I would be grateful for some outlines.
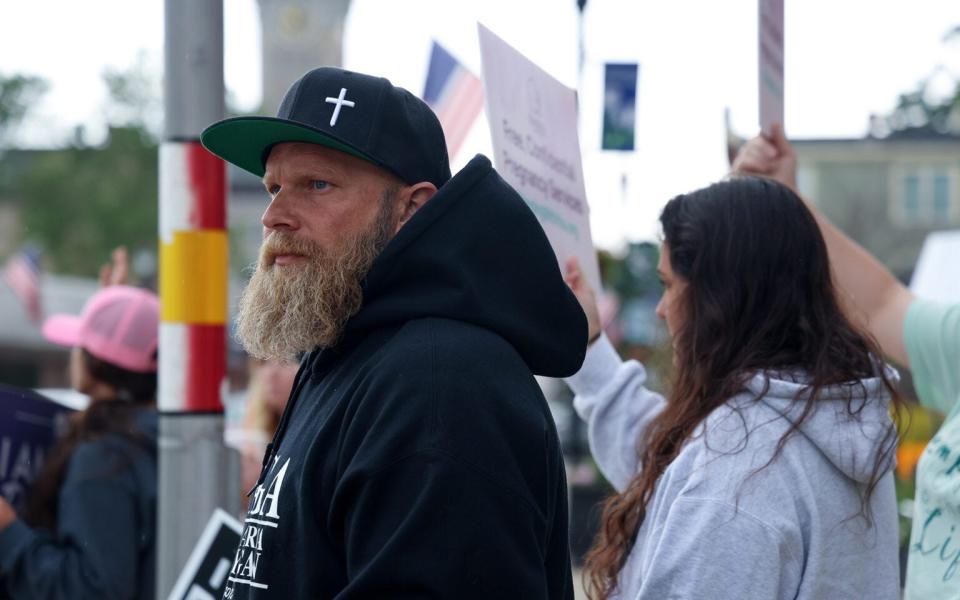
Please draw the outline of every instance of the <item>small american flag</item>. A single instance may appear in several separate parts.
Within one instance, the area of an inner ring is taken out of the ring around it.
[[[483,89],[480,79],[464,67],[447,51],[434,41],[430,61],[423,99],[437,114],[445,135],[449,157],[453,157],[461,147],[473,124],[483,107]]]
[[[3,275],[4,280],[25,307],[33,323],[40,323],[42,316],[40,289],[40,253],[37,249],[29,247],[23,249],[9,259],[6,264]]]

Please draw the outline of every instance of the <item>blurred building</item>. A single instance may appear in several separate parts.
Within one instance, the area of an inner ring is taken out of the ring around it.
[[[343,27],[349,6],[349,0],[258,0],[262,32],[263,101],[262,112],[270,115],[275,114],[283,95],[294,81],[311,69],[321,65],[338,66],[342,64]]]
[[[936,131],[926,126],[894,132],[883,137],[871,136],[849,139],[792,140],[798,159],[798,185],[802,193],[815,202],[831,221],[875,255],[903,281],[909,281],[924,241],[930,232],[960,227],[960,136]]]
[[[261,179],[229,163],[227,169],[229,185],[229,208],[228,212],[230,248],[231,278],[244,283],[252,273],[252,267],[257,258],[262,237],[263,226],[261,222],[261,218],[269,203],[270,198],[265,190]]]
[[[68,371],[69,350],[48,342],[42,335],[40,325],[31,321],[23,304],[7,285],[0,283],[0,382],[23,387],[69,387]],[[98,280],[58,275],[43,275],[41,279],[40,291],[44,316],[59,313],[80,314],[85,302],[98,288]]]
[[[269,115],[275,114],[283,96],[292,83],[308,71],[319,66],[338,66],[342,64],[342,44],[344,23],[350,4],[349,0],[258,0],[261,25],[263,85],[261,113]],[[268,203],[268,197],[259,178],[228,163],[229,197],[229,222],[232,272],[245,282],[242,271],[256,260],[262,234],[261,217]]]

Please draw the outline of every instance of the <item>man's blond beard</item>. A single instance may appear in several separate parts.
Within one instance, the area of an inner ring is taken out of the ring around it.
[[[362,282],[374,261],[391,237],[395,224],[391,209],[393,194],[388,191],[381,200],[381,206],[371,227],[343,243],[341,247],[328,252],[314,242],[275,231],[263,242],[257,267],[240,300],[237,322],[237,338],[251,357],[267,360],[294,361],[299,353],[335,345],[340,338],[347,321],[360,309],[362,302]],[[300,263],[279,267],[273,264],[272,256],[286,253],[304,255],[308,259]]]

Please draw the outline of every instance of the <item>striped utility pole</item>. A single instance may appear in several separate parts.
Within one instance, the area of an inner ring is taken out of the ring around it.
[[[240,495],[236,476],[230,476],[237,463],[223,443],[223,396],[226,389],[227,247],[225,163],[207,152],[198,141],[201,130],[224,115],[223,51],[223,0],[165,0],[164,99],[164,138],[160,150],[160,287],[161,309],[158,406],[160,415],[157,598],[166,598],[212,512],[219,507],[236,514]]]

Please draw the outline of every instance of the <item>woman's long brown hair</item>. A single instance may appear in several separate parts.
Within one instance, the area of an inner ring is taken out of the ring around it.
[[[826,246],[813,215],[791,190],[774,182],[756,178],[741,178],[716,184],[669,201],[660,217],[672,269],[687,285],[679,301],[684,320],[674,339],[675,367],[666,408],[652,422],[637,444],[641,468],[625,490],[610,497],[604,505],[601,527],[586,560],[584,575],[590,598],[605,599],[613,593],[659,479],[697,427],[715,409],[743,390],[746,380],[758,371],[786,369],[804,371],[810,383],[798,399],[805,407],[782,438],[767,466],[776,459],[788,439],[814,410],[824,387],[879,376],[897,409],[901,407],[901,399],[875,358],[881,355],[876,343],[852,324],[842,313],[832,281]],[[877,445],[877,456],[868,482],[860,489],[860,514],[870,522],[869,501],[895,450],[896,430],[892,425]],[[863,386],[848,385],[847,410],[853,416],[863,409]]]
[[[65,432],[52,449],[28,491],[22,517],[32,526],[55,531],[58,517],[59,495],[73,452],[83,442],[95,440],[107,435],[118,436],[146,452],[156,455],[155,442],[139,431],[135,423],[135,415],[138,411],[155,404],[157,373],[139,373],[126,370],[101,360],[82,349],[85,366],[93,377],[112,386],[120,398],[93,402],[84,410],[73,415]],[[114,465],[104,465],[104,475],[121,470],[133,459],[129,456],[119,456]]]

